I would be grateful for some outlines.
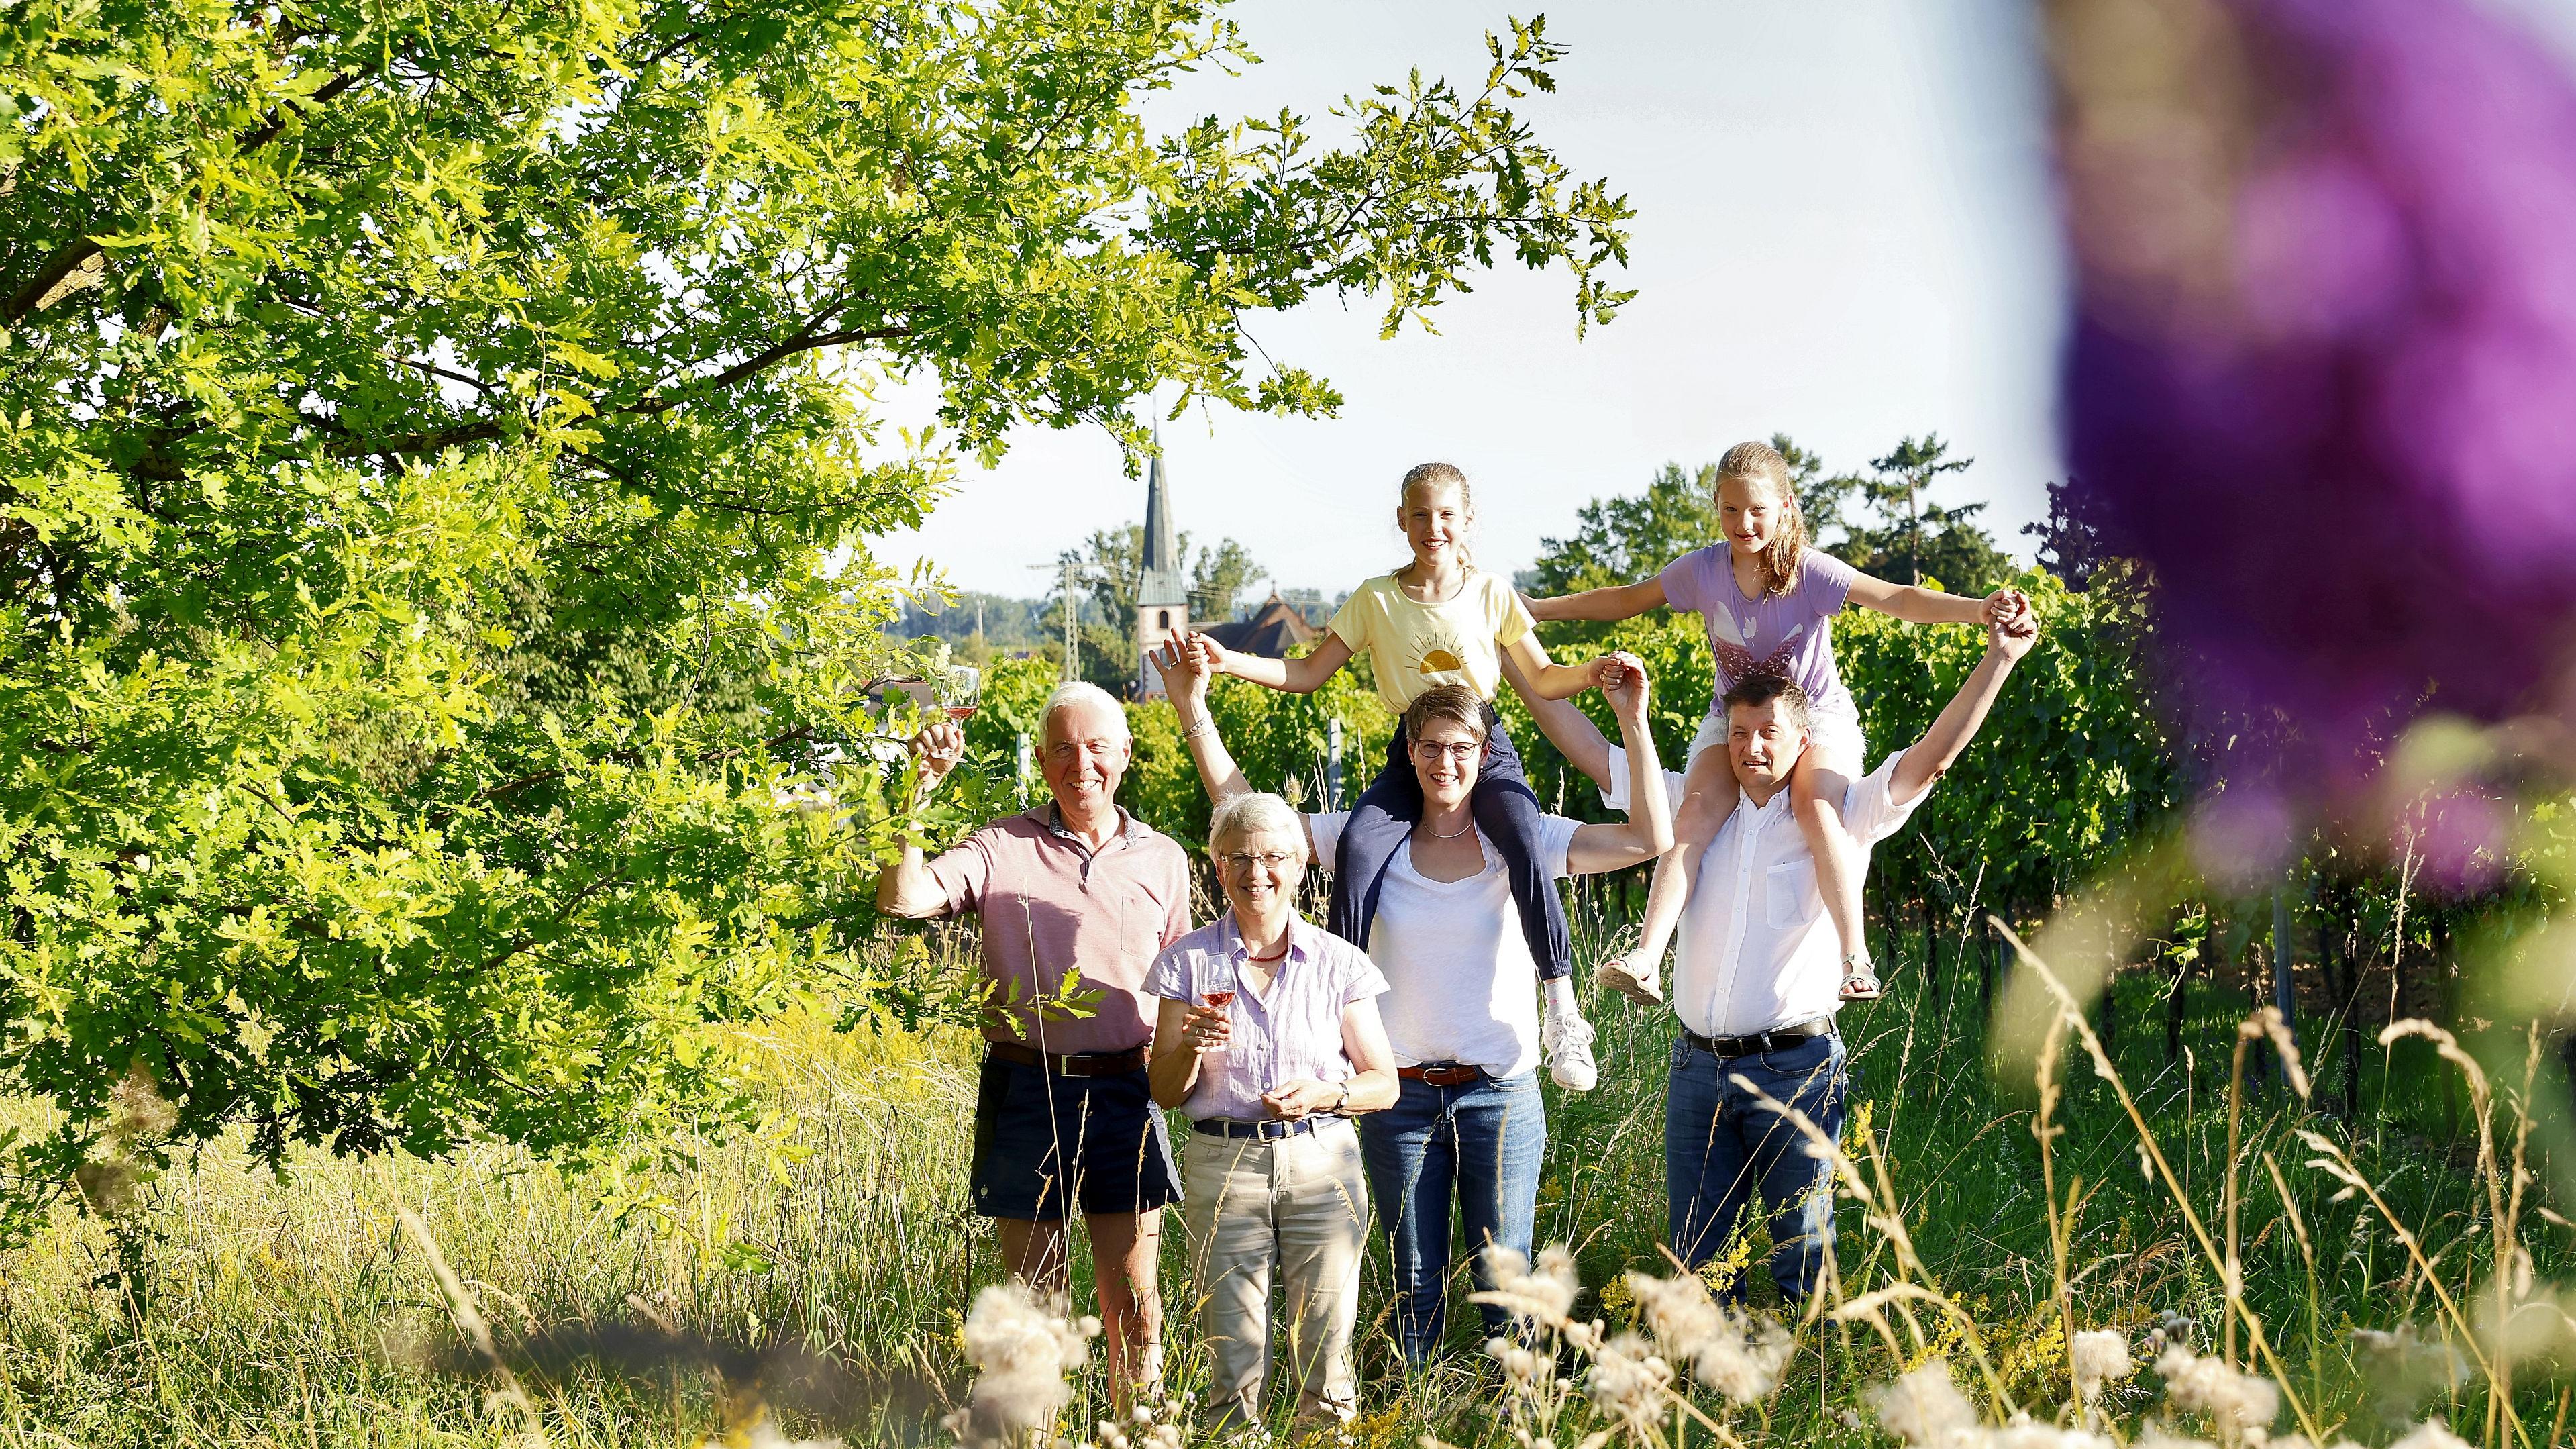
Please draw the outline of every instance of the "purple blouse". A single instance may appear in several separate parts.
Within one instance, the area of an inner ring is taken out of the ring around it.
[[[1142,988],[1147,995],[1199,1005],[1208,989],[1236,989],[1230,1008],[1231,1044],[1201,1057],[1198,1079],[1181,1109],[1193,1119],[1213,1118],[1249,1122],[1269,1119],[1261,1094],[1293,1079],[1344,1082],[1358,1074],[1344,1047],[1340,1021],[1347,1005],[1385,993],[1389,983],[1361,949],[1303,919],[1291,917],[1288,951],[1279,963],[1267,992],[1256,992],[1240,971],[1249,954],[1231,911],[1167,946],[1148,971]]]

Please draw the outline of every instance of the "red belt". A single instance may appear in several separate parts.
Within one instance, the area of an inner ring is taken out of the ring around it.
[[[1039,1067],[1059,1075],[1075,1077],[1095,1077],[1124,1075],[1146,1069],[1149,1048],[1141,1046],[1117,1052],[1061,1054],[1043,1053],[1017,1044],[987,1041],[988,1052],[993,1058],[1024,1066]]]
[[[1427,1063],[1414,1066],[1398,1067],[1398,1076],[1405,1079],[1416,1080],[1438,1087],[1451,1087],[1469,1085],[1486,1079],[1488,1075],[1483,1068],[1471,1065],[1454,1063]]]

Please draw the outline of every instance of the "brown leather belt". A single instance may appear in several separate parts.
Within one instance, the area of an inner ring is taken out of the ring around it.
[[[1483,1068],[1459,1063],[1425,1063],[1420,1065],[1399,1067],[1397,1073],[1400,1078],[1421,1081],[1431,1086],[1450,1087],[1470,1085],[1487,1079],[1488,1075]]]
[[[1125,1075],[1146,1069],[1149,1048],[1141,1046],[1118,1052],[1062,1054],[1043,1053],[1017,1044],[989,1041],[985,1044],[991,1057],[1018,1065],[1041,1068],[1059,1075],[1073,1077],[1097,1077]]]
[[[1830,1032],[1834,1026],[1830,1019],[1820,1019],[1767,1032],[1743,1036],[1707,1036],[1685,1029],[1681,1035],[1688,1046],[1722,1059],[1793,1049]]]

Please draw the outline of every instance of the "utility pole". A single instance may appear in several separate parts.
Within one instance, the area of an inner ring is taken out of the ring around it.
[[[1062,559],[1062,607],[1064,632],[1062,682],[1071,682],[1079,678],[1078,641],[1078,604],[1075,592],[1075,569],[1073,559],[1069,556]]]

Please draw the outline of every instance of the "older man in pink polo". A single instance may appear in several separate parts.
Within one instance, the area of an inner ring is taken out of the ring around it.
[[[1069,1290],[1067,1204],[1078,1206],[1090,1234],[1113,1389],[1120,1397],[1159,1378],[1160,1307],[1155,1276],[1161,1208],[1181,1196],[1165,1124],[1151,1097],[1146,1071],[1154,1014],[1140,989],[1158,952],[1190,929],[1189,869],[1182,847],[1128,815],[1113,801],[1133,748],[1119,702],[1091,684],[1066,684],[1051,694],[1041,713],[1042,772],[1053,799],[1037,809],[992,823],[932,860],[910,843],[880,877],[877,902],[882,913],[914,919],[974,912],[980,921],[982,968],[992,996],[975,1115],[972,1195],[976,1211],[997,1221],[1009,1272],[1045,1292]],[[943,779],[962,755],[963,735],[946,722],[925,730],[916,742],[925,789]],[[1076,967],[1081,991],[1098,993],[1088,1015],[1053,1006]]]

